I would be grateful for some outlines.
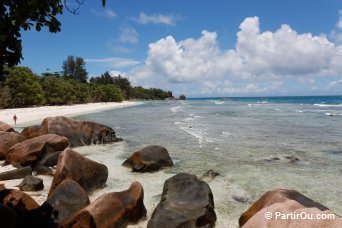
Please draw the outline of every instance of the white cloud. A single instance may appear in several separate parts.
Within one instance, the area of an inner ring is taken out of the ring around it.
[[[147,24],[162,24],[172,26],[176,24],[177,17],[173,15],[154,14],[149,15],[143,12],[141,12],[137,18],[133,18],[133,20],[140,24],[146,25]]]
[[[234,49],[226,50],[221,50],[218,44],[216,32],[209,32],[204,30],[198,39],[190,38],[178,42],[171,35],[150,44],[147,57],[144,64],[131,70],[130,77],[138,81],[148,82],[152,80],[168,81],[172,83],[191,83],[215,80],[222,81],[247,80],[256,82],[253,84],[245,84],[245,91],[255,91],[260,92],[265,91],[258,82],[265,80],[271,81],[280,80],[295,80],[304,83],[312,83],[316,81],[311,77],[324,76],[335,76],[342,73],[342,54],[342,48],[329,41],[325,35],[316,36],[309,33],[299,34],[289,26],[285,24],[275,31],[260,31],[259,17],[251,17],[245,19],[240,26],[240,30],[237,34],[237,42]],[[234,93],[233,86],[226,90]]]
[[[328,85],[328,89],[331,89],[340,88],[341,90],[342,86],[342,80],[337,80],[335,81],[331,81]]]
[[[117,68],[130,67],[140,64],[140,61],[135,60],[131,59],[119,58],[106,58],[92,59],[88,58],[90,59],[85,59],[85,62],[89,63],[93,63],[109,65],[109,66]]]
[[[91,10],[91,13],[95,15],[96,16],[100,17],[113,18],[117,17],[117,14],[112,10],[108,8],[105,8],[104,11]]]
[[[119,29],[121,33],[119,37],[119,41],[124,43],[128,43],[135,44],[139,42],[139,36],[137,32],[134,28],[130,27],[124,27]]]
[[[331,30],[330,37],[334,42],[341,44],[342,42],[342,10],[339,10],[339,20],[336,25],[336,27],[332,32]]]

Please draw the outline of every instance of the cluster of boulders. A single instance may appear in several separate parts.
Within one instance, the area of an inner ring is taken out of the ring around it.
[[[18,169],[0,173],[0,180],[24,178],[18,186],[20,190],[7,189],[0,183],[0,227],[125,227],[129,224],[133,224],[146,217],[146,209],[144,203],[144,190],[140,182],[133,182],[126,191],[106,193],[97,198],[94,202],[90,202],[88,193],[105,185],[108,177],[108,170],[106,166],[83,156],[70,148],[78,146],[121,141],[116,135],[112,128],[92,122],[84,121],[77,121],[64,117],[50,117],[43,120],[42,124],[25,128],[21,133],[16,132],[7,124],[0,122],[0,159],[5,159],[7,164],[11,164]],[[215,211],[213,194],[207,182],[221,174],[213,170],[209,170],[200,177],[184,173],[180,173],[165,181],[160,201],[147,224],[147,228],[202,227],[214,227],[217,219]],[[333,214],[329,209],[311,200],[298,192],[291,190],[277,189],[265,194],[240,216],[239,223],[240,227],[342,227],[342,219],[336,215],[336,219],[324,220],[286,220],[275,217],[277,212],[290,213]],[[166,167],[173,166],[173,162],[166,148],[154,145],[143,148],[133,153],[122,165],[129,168],[134,172],[155,172]],[[32,175],[33,170],[38,174],[54,175],[46,201],[41,205],[23,191],[38,191],[44,188],[43,180]],[[273,215],[269,219],[267,212]],[[54,173],[50,167],[55,167]]]

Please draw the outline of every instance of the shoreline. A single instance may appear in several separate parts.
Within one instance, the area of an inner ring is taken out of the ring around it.
[[[97,103],[77,104],[73,105],[51,106],[45,106],[24,108],[4,109],[0,110],[0,120],[6,123],[15,128],[18,127],[23,127],[32,124],[41,122],[44,118],[52,116],[63,116],[72,117],[84,114],[98,112],[112,109],[121,108],[138,105],[143,103],[136,101],[124,101],[119,103],[117,102],[105,102]],[[12,120],[14,114],[16,114],[18,119],[16,125],[13,124],[13,118]]]

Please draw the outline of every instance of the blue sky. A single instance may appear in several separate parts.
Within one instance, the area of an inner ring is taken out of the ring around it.
[[[62,24],[62,32],[55,34],[49,33],[46,29],[40,32],[33,31],[23,32],[23,56],[22,65],[28,66],[39,75],[48,69],[52,72],[61,70],[62,63],[68,55],[80,56],[86,60],[86,66],[89,76],[98,76],[107,71],[115,75],[119,73],[129,78],[133,84],[172,90],[177,95],[184,93],[190,97],[225,96],[307,95],[342,94],[342,1],[338,0],[323,1],[291,0],[284,1],[266,0],[143,0],[139,1],[123,0],[108,1],[104,9],[100,0],[92,1],[86,0],[76,16],[65,10],[63,15],[59,17]],[[71,8],[76,1],[68,0]]]

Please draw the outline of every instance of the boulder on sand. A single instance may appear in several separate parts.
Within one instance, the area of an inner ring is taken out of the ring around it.
[[[157,228],[161,227],[165,228],[182,227],[214,227],[216,220],[216,214],[214,210],[214,204],[213,195],[209,186],[206,182],[199,180],[197,176],[183,173],[181,173],[172,177],[165,181],[161,198],[161,200],[154,211],[147,225],[148,228]]]
[[[57,117],[51,117],[45,118],[40,126],[37,125],[29,127],[24,128],[21,134],[27,138],[31,138],[47,134],[54,134],[67,137],[70,142],[72,147],[82,146],[86,145],[95,144],[104,144],[123,140],[116,137],[115,132],[113,129],[104,125],[89,121],[78,121],[62,116]]]
[[[23,136],[19,134],[14,132],[10,132],[0,131],[0,159],[6,159],[6,157],[10,148],[16,144],[25,140],[27,139]]]
[[[142,185],[138,182],[133,182],[129,189],[125,191],[121,192],[117,192],[109,193],[103,195],[98,198],[92,203],[83,209],[78,212],[69,219],[64,223],[60,225],[61,228],[74,227],[126,227],[128,223],[137,223],[140,219],[146,215],[146,210],[143,201],[144,197],[144,193]]]
[[[300,193],[294,190],[280,189],[276,189],[266,193],[260,198],[245,212],[241,216],[239,220],[239,225],[245,228],[260,227],[289,227],[293,228],[298,227],[342,227],[342,219],[331,211],[326,207],[306,197]],[[315,215],[324,216],[332,215],[336,218],[326,219],[315,219]],[[295,217],[291,217],[291,213],[294,216],[310,215],[312,217]],[[282,217],[282,215],[286,216],[290,215],[289,219]]]
[[[52,206],[54,212],[58,212],[54,214],[56,214],[55,223],[61,223],[68,219],[72,215],[85,207],[90,203],[88,195],[80,185],[76,182],[72,180],[68,179],[62,182],[49,197],[46,202],[47,203]]]
[[[43,180],[40,178],[32,176],[26,176],[19,185],[19,189],[22,191],[39,191],[44,189],[44,187]]]
[[[159,146],[149,146],[135,152],[126,160],[125,160],[123,164],[124,166],[132,168],[132,171],[137,172],[149,172],[158,170],[163,167],[172,166],[173,166],[173,161],[172,161],[166,148]]]
[[[0,204],[9,206],[10,207],[14,209],[23,210],[29,210],[40,207],[39,206],[39,205],[32,197],[25,193],[21,191],[13,189],[2,189],[4,190],[0,190]]]
[[[26,167],[17,168],[17,169],[4,172],[0,173],[0,181],[16,179],[20,179],[25,177],[27,176],[31,176],[32,174],[32,168],[30,166],[26,166]]]
[[[108,177],[108,170],[106,166],[97,162],[91,160],[85,157],[69,148],[66,148],[60,155],[58,161],[57,166],[53,180],[50,188],[49,195],[51,194],[62,181],[66,179],[70,179],[75,181],[83,187],[86,191],[90,191],[103,186],[105,184]]]
[[[9,132],[15,132],[15,131],[11,126],[4,122],[0,121],[0,131]]]
[[[15,145],[9,149],[6,160],[12,164],[18,163],[22,166],[33,165],[39,160],[47,153],[52,153],[52,152],[64,150],[65,148],[69,146],[69,142],[67,138],[60,136],[52,134],[44,135],[30,139],[24,141]]]

